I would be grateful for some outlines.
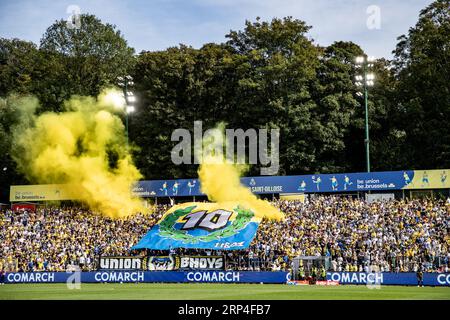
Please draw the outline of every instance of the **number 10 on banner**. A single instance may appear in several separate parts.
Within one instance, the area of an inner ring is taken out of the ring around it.
[[[185,222],[180,229],[183,230],[191,230],[199,228],[204,229],[209,231],[216,230],[223,228],[226,226],[233,212],[221,209],[210,212],[204,211],[193,212],[189,214],[184,217]]]

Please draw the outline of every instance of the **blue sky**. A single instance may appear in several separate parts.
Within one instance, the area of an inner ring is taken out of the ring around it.
[[[397,37],[405,33],[417,22],[419,11],[431,3],[431,0],[273,0],[144,0],[22,0],[0,0],[0,37],[25,39],[38,43],[46,28],[56,20],[65,19],[69,16],[66,9],[71,5],[77,5],[83,13],[93,13],[103,21],[114,24],[120,29],[131,46],[138,52],[142,50],[162,50],[170,46],[175,46],[181,43],[197,48],[208,42],[223,42],[228,31],[243,29],[245,20],[254,20],[258,16],[265,20],[269,20],[274,17],[292,16],[305,21],[313,27],[308,36],[321,45],[328,45],[337,40],[352,41],[360,45],[370,56],[392,58],[391,52],[395,47]],[[374,11],[367,13],[367,9],[375,4],[380,10],[379,28],[371,29],[367,27],[367,20],[371,18]]]

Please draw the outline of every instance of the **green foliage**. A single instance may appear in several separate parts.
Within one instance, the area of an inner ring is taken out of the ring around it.
[[[419,169],[438,168],[447,168],[450,156],[450,55],[449,47],[450,43],[450,8],[447,0],[437,0],[421,11],[418,23],[407,34],[400,37],[395,53],[394,67],[398,81],[397,96],[398,103],[397,112],[398,121],[397,125],[399,129],[405,132],[404,142],[400,152],[408,155],[405,165],[411,168]]]
[[[73,95],[97,95],[103,87],[111,85],[115,83],[117,76],[123,76],[132,67],[134,62],[133,49],[128,47],[120,32],[115,30],[115,26],[104,24],[93,15],[82,15],[80,29],[69,29],[64,20],[58,21],[49,27],[43,37],[39,49],[32,43],[15,39],[0,39],[0,97],[6,97],[12,94],[31,94],[36,96],[40,101],[41,108],[39,112],[63,110],[63,102]],[[2,155],[0,162],[1,167],[0,176],[0,199],[5,201],[9,192],[9,185],[25,182],[22,177],[15,172],[15,166],[10,157],[10,153],[13,148],[10,137],[10,128],[15,123],[16,117],[12,100],[3,100],[0,112],[0,151]],[[3,171],[6,166],[7,170]]]
[[[315,104],[312,111],[313,119],[313,131],[310,139],[316,151],[316,166],[312,172],[334,172],[347,170],[351,168],[348,164],[353,162],[350,158],[345,160],[345,152],[353,143],[358,144],[361,140],[355,141],[351,131],[354,126],[362,120],[363,114],[358,112],[361,102],[356,100],[356,88],[354,84],[355,69],[354,64],[355,58],[363,53],[362,49],[356,44],[349,42],[336,42],[328,47],[322,49],[320,55],[321,64],[316,71],[316,78],[312,84],[311,89]],[[362,148],[357,147],[352,149],[354,154],[359,149],[362,154]],[[364,137],[362,133],[358,137]]]
[[[41,85],[35,93],[40,99],[44,108],[61,109],[61,102],[75,94],[96,96],[104,86],[115,85],[118,76],[124,76],[133,65],[134,61],[133,55],[134,50],[129,47],[119,31],[115,29],[114,25],[102,23],[99,19],[92,15],[80,15],[80,28],[69,28],[65,20],[57,21],[47,29],[41,40],[40,50],[45,59],[46,66],[43,71]]]
[[[102,22],[93,15],[82,15],[80,29],[70,29],[64,20],[57,21],[47,29],[38,48],[35,44],[17,39],[0,39],[0,96],[31,94],[36,95],[42,105],[40,112],[62,110],[63,101],[73,95],[97,95],[102,87],[114,85],[118,76],[133,75],[138,102],[135,113],[130,117],[130,141],[139,148],[134,150],[136,163],[146,179],[194,177],[198,167],[194,165],[173,165],[169,154],[176,142],[171,142],[171,132],[177,128],[193,129],[194,120],[203,120],[203,131],[222,122],[229,128],[280,128],[280,174],[292,174],[365,170],[364,129],[364,102],[356,96],[354,58],[365,53],[356,43],[337,41],[326,47],[318,47],[308,35],[310,28],[305,22],[289,17],[267,21],[246,21],[244,29],[226,34],[227,42],[219,44],[209,43],[198,49],[183,45],[156,52],[143,52],[136,56],[116,27]],[[369,119],[373,170],[447,168],[450,151],[450,88],[449,69],[450,16],[448,1],[436,0],[421,12],[418,23],[406,34],[400,37],[393,62],[379,58],[374,67],[376,82],[369,92]],[[10,157],[10,127],[14,122],[14,107],[6,100],[2,100],[0,111],[0,151],[3,155],[0,165],[9,168],[0,176],[2,185],[17,183],[23,179],[15,173]],[[258,166],[252,166],[247,174],[259,174]]]
[[[16,101],[19,97],[15,94],[7,98],[0,98],[0,154],[1,152],[0,161],[0,202],[9,200],[9,186],[12,184],[25,184],[26,180],[21,174],[16,171],[16,164],[12,157],[12,152],[15,147],[12,143],[12,127],[17,124],[19,117],[19,111],[16,106],[17,106]]]
[[[17,39],[8,39],[0,38],[0,96],[4,97],[9,93],[28,93],[32,92],[33,82],[32,80],[37,68],[36,61],[38,58],[39,52],[35,44]]]

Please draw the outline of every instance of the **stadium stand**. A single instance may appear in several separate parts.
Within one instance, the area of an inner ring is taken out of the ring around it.
[[[300,256],[326,256],[331,258],[330,271],[365,271],[368,266],[376,265],[382,271],[408,272],[417,270],[419,265],[426,271],[449,271],[450,225],[450,203],[442,200],[393,200],[369,203],[363,200],[330,196],[320,196],[303,202],[280,200],[272,201],[286,214],[283,222],[263,221],[251,246],[244,251],[213,252],[226,255],[228,269],[249,270],[290,270],[293,258]],[[0,259],[4,265],[15,266],[20,271],[65,271],[69,265],[78,265],[84,270],[95,270],[98,256],[124,256],[132,254],[163,254],[163,252],[130,252],[130,248],[158,221],[167,209],[168,205],[157,205],[152,215],[138,214],[125,219],[114,220],[85,209],[75,208],[40,208],[35,212],[2,210],[0,218]],[[196,252],[195,250],[175,249],[169,253],[183,254]],[[212,254],[204,251],[195,253]]]

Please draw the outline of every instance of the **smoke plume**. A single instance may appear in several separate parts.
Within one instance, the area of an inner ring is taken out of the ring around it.
[[[18,99],[16,107],[19,111],[20,118],[18,124],[13,130],[13,158],[17,162],[18,168],[31,182],[42,184],[69,184],[77,187],[74,191],[80,200],[86,203],[92,209],[114,218],[123,217],[144,210],[139,199],[132,197],[130,191],[133,183],[141,178],[141,174],[133,163],[129,148],[127,148],[124,126],[117,113],[119,107],[123,107],[124,102],[120,92],[113,89],[109,89],[102,92],[97,99],[93,97],[73,97],[64,104],[64,112],[57,113],[47,112],[37,115],[36,111],[39,107],[37,99],[30,97]]]
[[[198,171],[202,192],[205,193],[210,201],[221,203],[228,202],[238,202],[245,207],[252,209],[257,217],[278,220],[283,219],[283,213],[278,209],[274,207],[267,201],[258,198],[246,187],[240,184],[240,177],[246,169],[246,166],[234,164],[226,159],[223,154],[223,149],[227,142],[224,138],[224,125],[220,124],[217,128],[208,131],[208,135],[203,141],[203,150],[198,154],[203,154],[202,161]]]

